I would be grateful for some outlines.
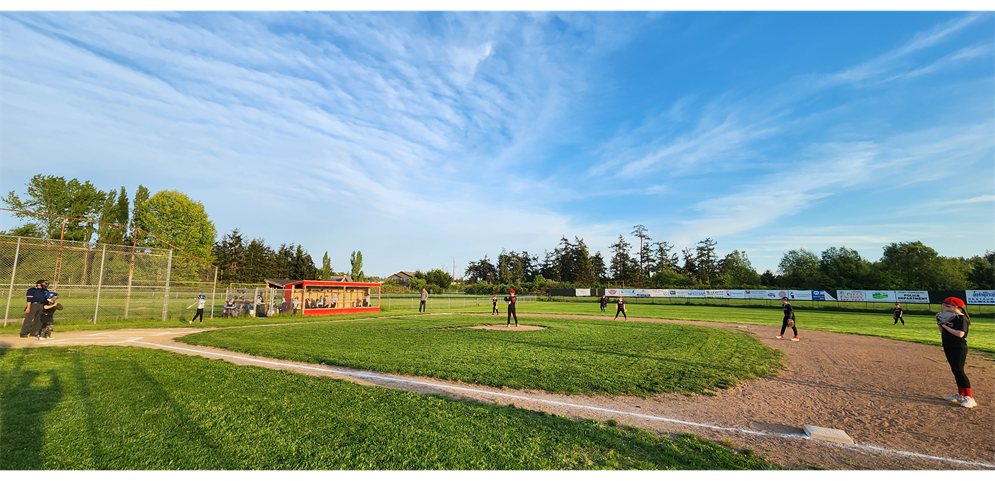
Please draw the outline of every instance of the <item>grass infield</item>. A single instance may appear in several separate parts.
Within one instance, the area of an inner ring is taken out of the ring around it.
[[[741,453],[688,434],[672,438],[609,422],[579,421],[511,407],[456,400],[265,369],[141,348],[89,346],[34,349],[0,349],[0,470],[145,470],[350,469],[401,470],[418,469],[481,470],[627,469],[777,469],[769,461],[746,449]]]
[[[544,390],[549,392],[645,396],[665,392],[707,392],[733,386],[742,380],[773,375],[782,366],[780,352],[763,345],[748,333],[734,330],[674,324],[632,323],[597,320],[522,318],[529,324],[547,328],[535,331],[499,331],[464,328],[489,322],[505,325],[494,318],[455,315],[254,328],[218,330],[184,336],[182,342],[217,347],[267,357],[461,381],[489,386]]]

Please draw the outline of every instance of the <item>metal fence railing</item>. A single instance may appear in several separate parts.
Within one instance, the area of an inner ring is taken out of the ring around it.
[[[23,321],[26,291],[39,280],[49,280],[49,290],[57,292],[64,309],[56,314],[57,323],[93,323],[123,319],[165,319],[182,316],[185,308],[202,293],[207,297],[209,304],[205,306],[205,315],[209,315],[216,295],[216,267],[204,261],[174,254],[173,249],[165,249],[0,235],[0,282],[4,283],[3,324]]]

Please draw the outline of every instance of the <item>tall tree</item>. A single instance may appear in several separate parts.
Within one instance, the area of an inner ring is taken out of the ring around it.
[[[136,223],[137,216],[139,211],[145,202],[147,202],[150,197],[150,193],[148,189],[139,183],[131,208],[131,213],[130,226],[133,230],[131,234],[133,237],[132,241],[126,241],[126,244],[130,244],[135,240],[145,238],[139,233],[135,233],[137,232],[133,229],[140,228]]]
[[[639,239],[638,264],[640,270],[648,277],[650,268],[650,255],[651,251],[649,249],[651,239],[647,234],[648,230],[643,225],[639,224],[634,226],[631,234],[635,236]]]
[[[597,282],[602,283],[608,280],[608,274],[604,259],[599,250],[590,259],[591,268]]]
[[[615,281],[628,282],[632,281],[632,274],[636,267],[633,262],[630,255],[631,245],[626,241],[622,235],[619,235],[618,241],[609,246],[612,250],[612,255],[610,269],[612,277]]]
[[[362,268],[363,266],[363,257],[361,251],[353,251],[350,256],[350,260],[351,268],[350,275],[353,281],[359,281],[364,277]]]
[[[575,237],[574,247],[571,253],[571,263],[573,267],[574,282],[578,284],[590,286],[596,282],[596,278],[591,261],[589,251],[583,239]]]
[[[247,247],[244,238],[239,229],[235,228],[218,242],[213,245],[213,254],[216,262],[219,268],[218,276],[218,280],[224,282],[245,282],[243,275]]]
[[[967,279],[973,289],[995,289],[995,251],[986,251],[984,256],[975,256],[970,259],[971,271]]]
[[[694,252],[690,247],[682,249],[683,265],[680,273],[689,280],[698,280],[698,265],[695,250]]]
[[[239,281],[249,283],[261,282],[267,278],[287,278],[277,274],[276,261],[276,252],[261,239],[255,238],[246,245],[244,260],[244,267]]]
[[[321,272],[322,280],[326,281],[330,281],[331,277],[332,269],[329,256],[326,250],[322,259],[322,265]]]
[[[666,271],[671,271],[676,272],[679,268],[679,259],[677,254],[672,251],[674,246],[665,241],[661,242],[656,242],[652,244],[652,272],[655,273]]]
[[[695,246],[695,255],[698,279],[704,283],[708,283],[713,279],[718,276],[719,269],[718,264],[718,258],[715,249],[717,242],[707,238],[698,242]]]

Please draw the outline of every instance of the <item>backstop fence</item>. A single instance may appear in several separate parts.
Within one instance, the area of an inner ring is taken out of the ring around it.
[[[23,320],[26,291],[39,280],[49,280],[49,290],[57,292],[64,309],[55,315],[58,323],[92,323],[125,319],[148,320],[164,320],[190,314],[186,310],[202,294],[206,296],[205,317],[211,316],[222,304],[215,302],[217,267],[200,259],[174,254],[174,249],[166,249],[0,235],[0,277],[6,295],[3,325]]]

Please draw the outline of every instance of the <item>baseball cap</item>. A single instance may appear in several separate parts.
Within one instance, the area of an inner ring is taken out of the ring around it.
[[[50,299],[58,296],[58,294],[56,292],[52,291],[47,291],[45,295],[46,299]]]
[[[201,294],[197,297],[201,298],[205,298],[207,297],[203,294]]]
[[[943,303],[963,308],[965,305],[964,301],[958,298],[954,297],[947,297],[943,302]]]
[[[516,290],[512,289],[511,288],[510,293],[514,294],[516,292],[514,291]]]

